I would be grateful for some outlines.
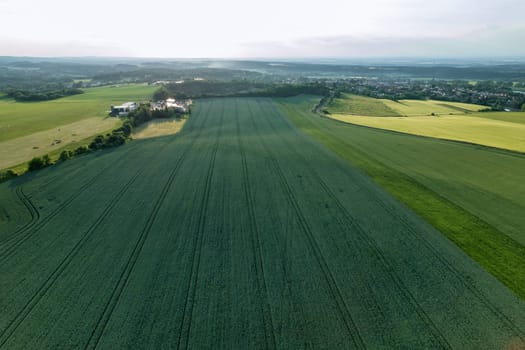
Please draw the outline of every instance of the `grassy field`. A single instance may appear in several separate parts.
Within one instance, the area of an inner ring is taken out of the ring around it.
[[[428,117],[413,117],[409,118],[401,117],[394,118],[374,117],[367,117],[347,115],[329,115],[333,119],[349,123],[383,129],[418,135],[443,139],[467,142],[521,152],[525,152],[525,123],[522,124],[486,118],[458,116]]]
[[[363,116],[384,117],[416,117],[436,115],[464,115],[488,108],[485,106],[453,102],[429,100],[424,101],[420,100],[404,100],[394,101],[386,99],[379,99],[362,96],[343,94],[341,98],[334,98],[326,108],[330,114],[343,115]]]
[[[520,345],[525,337],[525,303],[475,263],[443,235],[381,189],[357,169],[294,127],[271,99],[216,99],[199,101],[183,130],[177,135],[136,141],[112,151],[98,152],[0,185],[0,261],[2,268],[0,308],[0,347],[5,348],[171,348],[461,348],[492,349]]]
[[[326,109],[330,114],[343,114],[367,116],[401,116],[395,110],[388,107],[386,103],[389,100],[384,100],[371,98],[362,96],[343,94],[342,98],[335,98]]]
[[[438,101],[402,100],[398,102],[349,95],[346,99],[334,100],[328,108],[331,118],[340,121],[360,125],[412,134],[471,143],[521,152],[525,152],[525,113],[475,112],[484,106]],[[383,104],[397,115],[388,115],[380,111],[377,104]],[[354,110],[353,106],[356,99],[360,100],[360,108]],[[338,106],[347,106],[347,114],[343,107],[331,108],[334,104]],[[360,112],[367,109],[368,105],[370,111],[366,114]]]
[[[484,113],[474,113],[469,115],[469,116],[489,119],[493,120],[509,122],[512,123],[525,124],[525,112],[488,112]]]
[[[122,122],[117,118],[107,118],[103,119],[95,117],[81,120],[70,124],[62,125],[56,128],[48,130],[36,132],[30,135],[20,137],[6,141],[0,143],[0,169],[10,168],[24,161],[37,156],[53,153],[67,145],[74,144],[95,134],[103,134],[112,130],[119,126]]]
[[[72,96],[51,101],[41,102],[22,103],[9,99],[0,99],[0,143],[37,132],[49,130],[86,119],[96,117],[103,118],[107,116],[111,105],[128,101],[149,100],[156,86],[140,85],[124,85],[116,87],[106,87],[86,89],[84,94]]]
[[[73,96],[51,101],[30,103],[24,103],[16,102],[11,99],[0,99],[0,170],[10,168],[20,172],[25,170],[27,161],[33,157],[48,154],[58,157],[58,153],[64,149],[70,150],[89,141],[81,142],[83,140],[88,140],[92,136],[109,132],[120,124],[120,120],[106,117],[111,105],[131,100],[150,100],[155,87],[141,84],[86,89],[84,94]]]
[[[341,123],[315,115],[310,110],[318,99],[303,97],[286,101],[281,105],[297,126],[341,156],[360,168],[391,193],[439,229],[488,270],[513,289],[516,293],[525,298],[525,215],[525,185],[522,179],[525,172],[525,156],[498,150],[434,139],[394,133]]]
[[[487,106],[469,104],[452,102],[429,100],[424,101],[418,100],[401,100],[397,101],[383,100],[386,105],[400,115],[407,117],[437,115],[462,115],[482,110],[487,108]],[[377,117],[382,115],[376,114]]]
[[[159,119],[153,120],[142,125],[138,127],[133,131],[132,136],[133,139],[143,139],[175,134],[181,131],[184,126],[186,122],[186,119],[183,118],[179,119]]]

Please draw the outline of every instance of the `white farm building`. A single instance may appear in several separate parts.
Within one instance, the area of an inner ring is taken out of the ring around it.
[[[118,106],[111,106],[111,115],[116,116],[126,116],[132,111],[138,108],[138,104],[135,102],[127,102],[123,104]]]

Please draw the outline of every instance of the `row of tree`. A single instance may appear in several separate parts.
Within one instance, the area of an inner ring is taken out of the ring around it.
[[[149,121],[155,118],[161,118],[180,117],[181,113],[172,109],[156,110],[152,111],[149,104],[143,104],[136,110],[130,113],[122,126],[105,135],[98,135],[86,146],[80,146],[72,151],[64,150],[60,153],[57,164],[80,155],[92,152],[97,150],[121,146],[130,138],[133,128]],[[41,157],[35,157],[28,162],[28,171],[35,171],[49,166],[54,164],[47,154]],[[0,182],[8,180],[17,176],[15,172],[11,170],[0,173]]]
[[[157,90],[153,99],[160,100],[164,99],[168,96],[174,96],[177,98],[194,98],[217,97],[240,97],[244,96],[257,97],[289,97],[302,94],[325,95],[330,91],[327,85],[321,82],[309,83],[289,83],[283,84],[265,83],[243,80],[226,82],[222,81],[190,81],[178,84],[170,84]]]
[[[63,150],[60,154],[57,163],[59,163],[83,154],[88,153],[100,149],[116,147],[124,144],[131,134],[132,128],[130,121],[126,121],[122,126],[105,135],[97,135],[88,146],[80,146],[73,151]],[[28,163],[27,171],[35,171],[49,166],[54,164],[48,154],[41,157],[33,157]],[[0,174],[0,182],[10,179],[18,175],[12,170],[8,170],[5,172]]]

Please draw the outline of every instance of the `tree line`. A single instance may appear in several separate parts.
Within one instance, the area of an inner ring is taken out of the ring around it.
[[[69,96],[76,95],[84,93],[84,91],[80,89],[76,88],[66,88],[64,89],[55,90],[47,91],[40,91],[18,90],[8,90],[6,95],[11,98],[18,102],[33,102],[53,100]]]
[[[72,158],[99,150],[116,147],[123,145],[130,139],[133,129],[153,119],[160,118],[181,118],[183,113],[170,108],[155,110],[151,110],[150,104],[141,104],[139,108],[129,113],[122,125],[118,128],[113,130],[105,135],[98,135],[87,145],[80,146],[73,150],[62,150],[56,163],[61,163]],[[40,157],[34,157],[28,162],[27,169],[30,172],[45,168],[54,164],[48,154]],[[0,182],[6,181],[19,175],[10,169],[0,173]]]
[[[302,94],[322,95],[326,95],[330,90],[328,86],[322,82],[304,83],[264,83],[244,80],[226,82],[222,81],[190,81],[178,84],[167,84],[165,87],[168,95],[178,98],[195,98],[218,97],[290,97]]]

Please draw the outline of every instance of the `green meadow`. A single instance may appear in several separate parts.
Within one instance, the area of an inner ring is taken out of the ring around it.
[[[12,99],[0,98],[0,169],[14,168],[17,172],[22,172],[25,168],[25,163],[33,157],[49,154],[56,159],[61,150],[76,147],[88,141],[91,136],[108,132],[118,126],[121,121],[117,118],[108,117],[111,105],[131,101],[148,101],[151,97],[156,87],[143,84],[116,86],[85,89],[85,93],[51,101],[39,102],[16,102]]]
[[[50,101],[40,102],[16,102],[10,99],[0,99],[0,142],[6,141],[38,132],[55,128],[89,118],[98,117],[102,119],[108,115],[111,105],[131,101],[150,100],[156,86],[149,86],[144,84],[126,85],[111,87],[105,87],[85,89],[85,93]]]

